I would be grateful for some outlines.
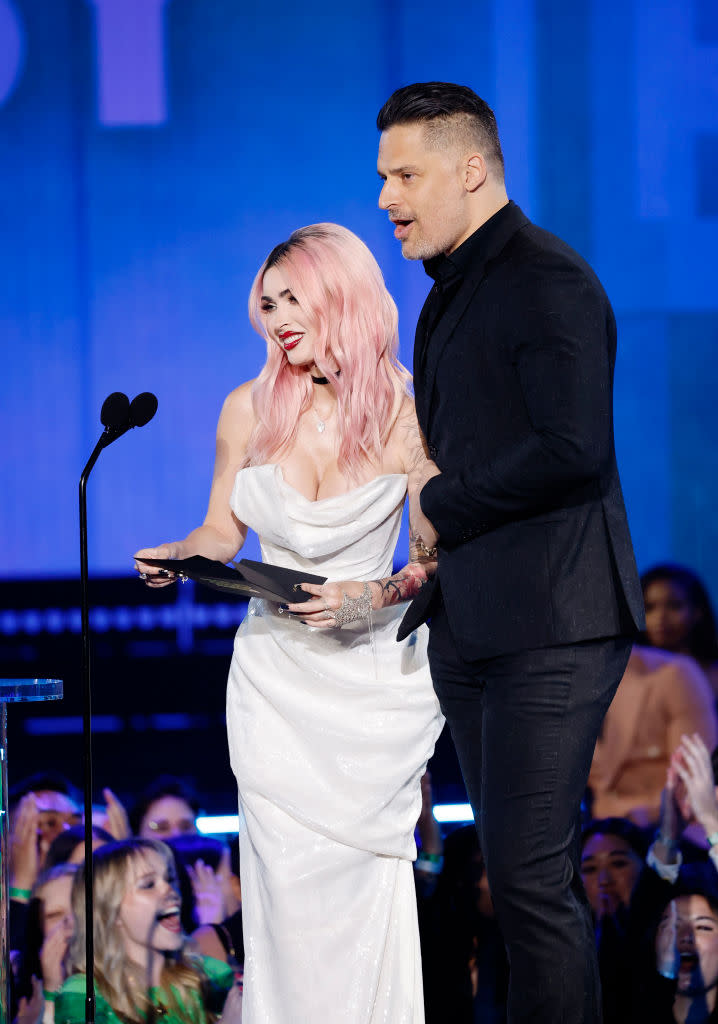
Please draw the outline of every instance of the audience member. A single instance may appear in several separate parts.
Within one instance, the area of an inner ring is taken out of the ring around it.
[[[144,1024],[149,1017],[161,1016],[165,1024],[205,1024],[223,1009],[223,1024],[234,1024],[241,1019],[241,996],[236,988],[228,999],[234,976],[226,964],[187,953],[180,923],[180,901],[175,886],[173,855],[166,845],[156,840],[131,839],[105,845],[94,856],[94,971],[97,1006],[96,1018],[106,1024]],[[70,948],[69,961],[72,973],[55,998],[55,1020],[60,1024],[81,1024],[85,1018],[85,965],[84,868],[79,868],[72,892],[76,931]]]
[[[34,888],[29,904],[25,945],[22,952],[17,990],[20,996],[31,999],[33,987],[33,978],[41,980],[43,989],[53,992],[59,989],[65,979],[65,959],[74,928],[71,900],[72,884],[78,869],[77,865],[62,864],[44,871]]]
[[[581,873],[588,898],[596,921],[600,923],[606,917],[627,909],[630,905],[634,890],[644,867],[648,845],[644,833],[630,821],[618,817],[591,821],[582,834]]]
[[[652,646],[672,652],[691,656],[697,661],[708,677],[714,696],[718,698],[718,638],[715,615],[707,589],[701,580],[691,569],[680,565],[664,564],[652,568],[641,577],[646,613],[646,642]]]
[[[174,837],[168,841],[168,846],[172,849],[177,867],[184,912],[186,903],[188,914],[185,923],[186,931],[194,931],[199,925],[220,923],[237,912],[241,904],[241,891],[238,878],[232,874],[229,845],[211,837],[195,834]]]
[[[639,947],[655,912],[655,904],[666,898],[669,886],[651,871],[646,871],[645,860],[648,843],[643,831],[627,819],[610,818],[590,822],[582,834],[581,872],[594,918],[599,967],[603,996],[603,1019],[606,1024],[631,1024],[635,987],[635,949]]]
[[[196,818],[199,811],[199,804],[193,791],[182,779],[169,775],[162,775],[152,782],[139,798],[130,813],[129,818],[132,834],[144,838],[153,838],[166,839],[189,833],[196,833]]]
[[[682,869],[675,890],[666,904],[655,934],[655,956],[652,970],[643,980],[633,1019],[639,1024],[700,1024],[718,1021],[716,998],[718,987],[718,877],[712,865],[690,865]]]
[[[643,826],[656,825],[660,814],[660,800],[672,752],[678,745],[683,734],[699,733],[708,747],[712,749],[718,737],[715,706],[705,675],[692,658],[637,645],[632,652],[626,671],[607,713],[595,750],[589,779],[593,818],[626,817]]]
[[[67,864],[79,865],[84,861],[85,853],[85,830],[84,825],[75,825],[58,834],[50,845],[45,860],[45,871],[58,865]],[[92,844],[93,851],[105,844],[113,841],[115,837],[102,828],[93,825],[92,832],[93,837]]]

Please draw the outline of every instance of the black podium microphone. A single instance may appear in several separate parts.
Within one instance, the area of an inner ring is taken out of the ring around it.
[[[143,426],[153,418],[158,406],[157,396],[149,392],[144,392],[138,395],[130,402],[126,395],[118,391],[108,396],[103,404],[101,414],[101,421],[105,429],[98,443],[102,448],[106,447],[132,428]]]
[[[94,967],[94,921],[92,823],[92,794],[93,790],[92,763],[90,640],[89,617],[86,484],[90,474],[102,450],[132,428],[144,426],[155,414],[158,404],[156,396],[148,391],[137,395],[131,402],[125,393],[113,392],[103,402],[100,418],[104,429],[81,475],[79,488],[80,548],[82,598],[81,610],[82,634],[83,724],[85,878],[86,982],[85,1021],[89,1024],[95,1023]]]
[[[129,416],[130,404],[128,396],[120,392],[113,392],[105,400],[102,405],[100,417],[102,425],[106,428],[117,427],[126,421]]]

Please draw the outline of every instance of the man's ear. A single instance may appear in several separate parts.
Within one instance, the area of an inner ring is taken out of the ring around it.
[[[465,178],[465,187],[467,191],[473,192],[483,185],[488,176],[488,170],[486,162],[483,156],[479,153],[473,153],[468,158],[466,163]]]

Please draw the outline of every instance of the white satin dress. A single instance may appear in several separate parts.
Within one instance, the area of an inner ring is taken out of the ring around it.
[[[315,630],[279,612],[276,605],[253,599],[236,638],[227,694],[227,717],[231,763],[238,782],[240,805],[240,857],[246,958],[243,1024],[416,1024],[424,1021],[420,956],[412,862],[416,854],[414,830],[421,806],[420,781],[443,724],[427,666],[425,626],[401,644],[394,639],[403,606],[373,612],[371,632],[365,622],[352,623],[340,630]],[[390,575],[407,485],[406,475],[384,475],[339,497],[310,501],[285,482],[279,465],[264,465],[239,471],[231,498],[233,513],[260,536],[263,561],[336,579],[372,580]]]

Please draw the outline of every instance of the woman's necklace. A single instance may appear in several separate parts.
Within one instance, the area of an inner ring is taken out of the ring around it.
[[[319,416],[319,414],[312,404],[312,410],[317,418],[316,428],[319,433],[323,433],[326,428],[327,422],[333,413],[333,408],[328,417],[324,419]]]
[[[326,428],[326,424],[329,417],[328,415],[326,419],[322,419],[312,404],[312,409],[317,419],[316,429],[319,433],[323,433]],[[325,385],[329,383],[329,379],[323,376],[317,377],[311,374],[311,378],[314,384],[319,385]],[[338,370],[337,373],[338,377],[341,371]],[[332,413],[328,414],[331,416]]]

